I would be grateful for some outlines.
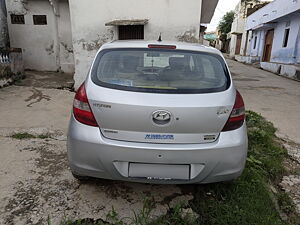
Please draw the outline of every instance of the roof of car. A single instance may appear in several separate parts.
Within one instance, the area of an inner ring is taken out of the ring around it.
[[[119,48],[148,48],[148,45],[175,45],[177,50],[185,50],[196,51],[207,52],[216,54],[221,55],[220,51],[214,48],[205,46],[198,43],[175,42],[169,41],[154,41],[134,40],[117,40],[119,41],[114,41],[107,43],[103,45],[102,46],[100,50],[106,49]]]

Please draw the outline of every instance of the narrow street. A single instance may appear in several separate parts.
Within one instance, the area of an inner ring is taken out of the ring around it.
[[[260,114],[273,123],[278,130],[277,135],[282,138],[286,138],[296,143],[300,144],[300,82],[288,79],[263,70],[228,59],[227,62],[228,63],[236,86],[241,93],[244,99],[246,105],[246,109],[254,111]]]
[[[291,160],[285,163],[285,167],[289,170],[294,170],[298,175],[284,176],[280,185],[282,189],[289,193],[297,207],[298,213],[300,213],[300,177],[297,171],[299,171],[300,165],[300,82],[276,75],[272,73],[247,65],[228,59],[227,60],[228,64],[236,86],[243,96],[247,110],[251,110],[259,113],[269,121],[271,121],[277,129],[276,135],[282,139],[282,143],[287,150]]]
[[[44,224],[48,217],[51,218],[52,224],[58,224],[63,218],[104,218],[113,207],[123,217],[133,215],[134,210],[142,208],[144,198],[153,196],[156,204],[154,215],[165,214],[169,206],[184,201],[194,198],[190,191],[175,185],[154,185],[140,184],[112,181],[95,181],[79,184],[72,176],[68,168],[66,156],[66,134],[74,93],[67,90],[33,87],[31,82],[25,81],[20,84],[0,89],[0,147],[1,151],[0,164],[0,224]],[[231,69],[234,81],[244,98],[248,110],[252,110],[260,113],[269,120],[273,122],[278,129],[278,135],[283,138],[287,138],[293,142],[300,143],[300,82],[287,79],[231,60],[227,60]],[[291,190],[295,203],[299,201],[298,210],[300,210],[300,196],[298,192],[300,184],[294,184],[289,177],[285,177],[286,185],[292,185]],[[32,138],[12,137],[12,135],[23,133],[30,134]],[[299,149],[292,148],[296,156],[299,161]]]

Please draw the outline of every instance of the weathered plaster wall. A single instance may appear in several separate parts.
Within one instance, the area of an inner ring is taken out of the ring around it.
[[[74,60],[72,44],[72,38],[70,16],[69,12],[68,1],[66,0],[59,1],[58,8],[58,15],[55,15],[53,9],[48,0],[14,0],[16,1],[6,0],[8,12],[8,22],[11,46],[14,48],[21,48],[23,51],[23,56],[25,69],[30,69],[44,71],[56,71],[61,70],[70,73],[74,72]],[[33,25],[33,15],[47,15],[47,25]],[[25,19],[25,24],[11,24],[10,14],[24,15]]]
[[[265,37],[266,31],[264,30],[257,30],[252,32],[251,40],[249,44],[249,48],[250,56],[254,57],[258,57],[261,58],[263,54],[264,49]],[[255,46],[255,37],[257,37],[257,39],[256,48]]]
[[[231,35],[231,38],[229,48],[229,53],[230,57],[234,57],[235,53],[237,39],[237,35]]]
[[[52,36],[54,32],[53,28],[54,26],[54,15],[51,6],[48,1],[40,0],[23,2],[19,1],[13,1],[7,0],[7,4],[8,14],[24,15],[25,19],[25,24],[11,24],[11,19],[8,15],[8,20],[10,39],[11,47],[16,48],[22,48],[25,68],[29,69],[45,71],[54,71],[58,69],[56,63],[54,43],[54,37]],[[33,15],[47,15],[47,25],[37,26],[33,25]]]
[[[58,18],[58,30],[60,49],[60,63],[61,69],[63,72],[70,73],[74,73],[75,71],[74,56],[73,52],[72,33],[71,26],[70,13],[68,0],[61,0],[59,3],[59,7],[60,15]]]
[[[5,0],[0,0],[0,48],[4,48],[7,47],[8,41],[8,35],[7,22],[6,11]]]
[[[246,27],[247,30],[256,28],[262,24],[270,22],[282,17],[288,14],[290,14],[300,9],[300,1],[298,0],[275,0],[270,3],[252,14],[247,18]]]
[[[296,55],[296,63],[300,65],[300,26],[299,24],[299,29],[298,33],[297,38],[295,49]]]
[[[300,63],[300,51],[299,47],[300,43],[300,14],[294,14],[292,15],[283,17],[275,23],[274,28],[274,34],[272,50],[270,62],[280,63],[287,64],[293,64]],[[265,37],[267,30],[254,30],[250,44],[251,51],[250,52],[250,56],[257,56],[262,57],[264,50]],[[287,47],[283,47],[283,43],[285,31],[288,27],[290,30],[289,38]],[[257,37],[257,45],[255,49],[254,48],[255,37]],[[287,22],[291,23],[287,26]]]
[[[145,40],[157,40],[161,31],[163,40],[198,41],[200,24],[201,10],[201,0],[191,0],[187,1],[183,0],[125,0],[89,0],[88,5],[85,1],[79,0],[71,0],[70,7],[72,26],[73,42],[76,68],[75,77],[75,88],[77,88],[84,80],[88,72],[91,62],[100,46],[104,43],[118,38],[117,27],[106,27],[104,23],[118,19],[149,19],[149,23],[145,27]]]
[[[235,10],[235,17],[232,24],[231,29],[231,33],[232,33],[231,37],[230,48],[230,56],[233,57],[235,56],[236,45],[237,39],[237,35],[235,34],[242,34],[242,38],[240,51],[239,55],[245,55],[246,51],[247,33],[245,29],[246,21],[246,12],[248,8],[255,5],[260,2],[252,1],[250,1],[246,3],[242,3],[241,0],[236,7]]]
[[[244,10],[245,5],[240,2],[239,2],[235,9],[235,17],[232,24],[231,28],[231,32],[234,32],[243,33],[244,29],[245,21],[244,15],[245,17],[245,8]]]
[[[274,35],[272,51],[271,60],[269,61],[274,62],[290,64],[295,64],[297,57],[299,60],[299,56],[300,52],[297,51],[297,44],[299,47],[299,42],[300,40],[298,34],[299,36],[300,22],[300,12],[294,15],[285,17],[278,21],[277,25],[274,30]],[[283,48],[283,43],[285,31],[288,27],[290,30],[289,38],[287,47]],[[290,26],[287,26],[287,22],[290,22]]]

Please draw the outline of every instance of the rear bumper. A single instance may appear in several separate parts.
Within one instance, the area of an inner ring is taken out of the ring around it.
[[[153,183],[174,183],[178,184],[183,183],[209,183],[230,180],[238,177],[243,171],[245,164],[248,144],[247,139],[247,132],[245,123],[241,128],[236,130],[227,132],[222,132],[216,142],[205,144],[156,144],[128,142],[111,140],[103,137],[99,128],[87,126],[80,123],[72,117],[70,123],[67,143],[69,164],[73,172],[78,175],[108,179],[129,181]],[[130,162],[135,163],[177,165],[190,165],[190,179],[186,180],[162,180],[135,178],[129,177],[128,173],[129,169],[128,167]]]

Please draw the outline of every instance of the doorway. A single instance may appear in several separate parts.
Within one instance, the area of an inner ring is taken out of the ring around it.
[[[263,61],[266,62],[270,62],[271,56],[272,48],[274,33],[274,29],[270,30],[268,30],[265,37],[265,44],[264,48]]]
[[[237,35],[236,47],[235,51],[235,55],[240,55],[241,45],[242,38],[242,34],[238,34],[240,35]]]

